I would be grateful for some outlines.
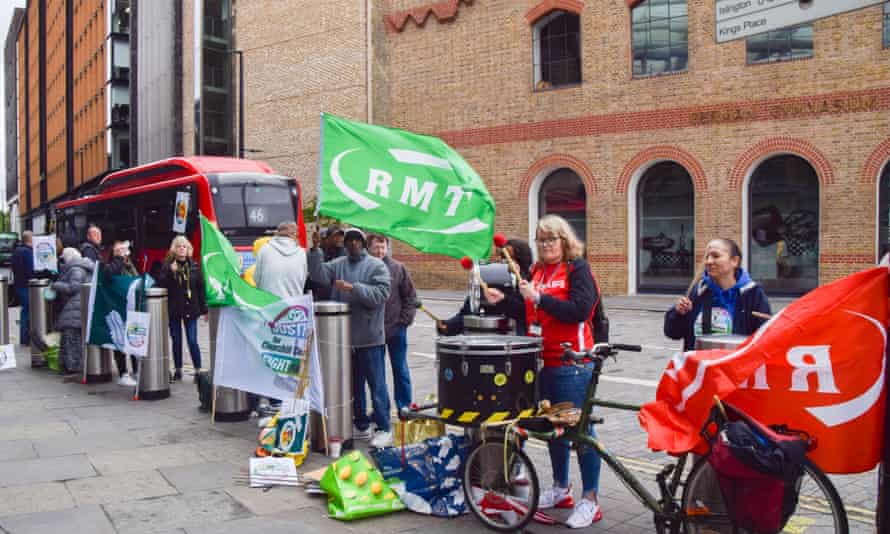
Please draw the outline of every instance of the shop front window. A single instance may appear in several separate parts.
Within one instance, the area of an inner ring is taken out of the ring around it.
[[[751,277],[761,285],[768,294],[799,295],[817,287],[819,279],[819,184],[816,172],[806,160],[797,156],[783,155],[770,158],[759,165],[751,176],[749,189],[750,207],[749,264]]]
[[[543,182],[539,196],[539,216],[550,214],[558,215],[566,219],[582,243],[586,243],[586,193],[584,185],[579,175],[570,169],[562,168],[551,173]]]
[[[694,255],[694,191],[691,177],[684,167],[674,162],[661,162],[647,170],[640,181],[637,198],[639,223],[638,251],[638,291],[684,291],[693,275],[695,266]]]
[[[879,180],[878,219],[878,244],[877,251],[879,260],[885,254],[890,251],[890,161],[887,161]]]

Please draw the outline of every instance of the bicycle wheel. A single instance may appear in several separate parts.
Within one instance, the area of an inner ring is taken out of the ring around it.
[[[465,462],[463,477],[463,486],[467,504],[472,513],[488,528],[500,532],[515,532],[526,526],[533,517],[537,509],[539,496],[539,485],[534,467],[525,453],[511,444],[505,453],[504,442],[482,442],[470,452]]]
[[[801,481],[799,498],[797,508],[785,527],[789,531],[804,531],[808,534],[848,534],[849,530],[846,512],[842,502],[834,486],[824,473],[807,459],[804,465],[804,474]],[[687,477],[682,497],[685,529],[687,534],[755,534],[754,532],[734,527],[729,517],[714,470],[705,458],[701,458]]]

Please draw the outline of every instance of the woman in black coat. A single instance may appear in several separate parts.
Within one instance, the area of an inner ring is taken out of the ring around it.
[[[186,337],[195,372],[201,369],[201,357],[197,337],[197,320],[199,316],[206,316],[208,310],[206,302],[204,281],[199,265],[192,259],[193,247],[186,237],[181,235],[174,238],[161,270],[158,284],[168,290],[168,310],[170,333],[172,341],[175,370],[173,380],[182,380],[182,325],[185,325]]]

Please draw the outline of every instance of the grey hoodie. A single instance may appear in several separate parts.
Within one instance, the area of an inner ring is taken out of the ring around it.
[[[61,274],[58,280],[52,283],[51,287],[56,293],[56,299],[63,303],[63,307],[56,320],[55,325],[56,329],[81,329],[81,284],[90,282],[94,267],[93,262],[86,258],[77,258],[63,265]]]
[[[323,253],[317,249],[311,249],[309,255],[310,276],[313,282],[323,286],[332,286],[335,280],[341,280],[351,283],[354,288],[350,291],[340,291],[333,287],[331,294],[331,300],[348,303],[350,307],[350,329],[352,346],[356,348],[377,346],[385,344],[384,325],[384,317],[385,305],[391,290],[391,280],[389,271],[382,261],[369,255],[364,250],[358,259],[353,259],[347,255],[336,258],[328,262],[323,262]]]
[[[294,239],[284,236],[276,236],[260,249],[257,257],[254,277],[257,287],[283,298],[303,295],[307,274],[307,259],[304,249],[300,247]]]

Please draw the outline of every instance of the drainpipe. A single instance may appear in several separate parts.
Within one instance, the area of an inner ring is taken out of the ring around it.
[[[367,113],[366,122],[373,125],[373,44],[372,9],[372,0],[366,0],[366,92],[367,98],[366,115]]]

